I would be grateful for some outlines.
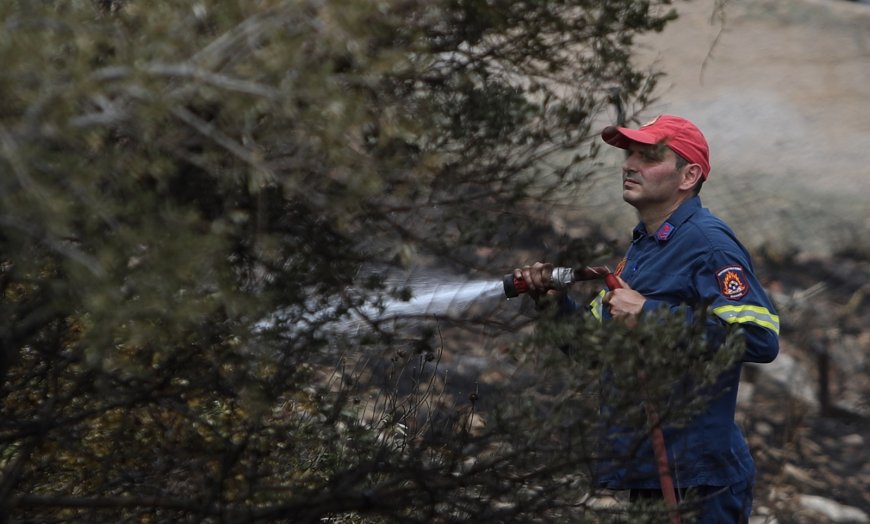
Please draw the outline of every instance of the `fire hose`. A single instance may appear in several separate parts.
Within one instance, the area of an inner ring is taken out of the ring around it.
[[[650,438],[655,457],[662,495],[670,514],[672,524],[681,524],[675,490],[670,472],[668,456],[660,419],[657,409],[650,399],[646,399],[644,403],[648,424],[650,428]],[[550,285],[553,289],[563,289],[578,281],[598,279],[603,278],[606,286],[612,291],[622,287],[617,278],[606,266],[586,266],[575,268],[554,267],[551,274]],[[512,274],[504,275],[503,283],[505,295],[509,298],[528,292],[529,288],[525,280]],[[641,388],[645,389],[648,376],[645,370],[641,370],[637,373]]]

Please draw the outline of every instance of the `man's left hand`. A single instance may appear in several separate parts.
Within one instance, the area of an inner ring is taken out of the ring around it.
[[[618,289],[608,291],[603,298],[603,304],[608,307],[612,317],[616,319],[624,321],[630,328],[637,324],[637,317],[642,312],[643,306],[646,300],[644,296],[631,288],[622,278],[617,276],[618,281],[622,287]]]

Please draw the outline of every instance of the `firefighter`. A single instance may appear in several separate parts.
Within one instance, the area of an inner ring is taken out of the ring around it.
[[[622,198],[636,210],[639,218],[629,248],[615,271],[622,288],[602,291],[590,307],[592,314],[605,322],[616,318],[632,326],[654,311],[669,310],[691,322],[704,317],[710,340],[720,340],[727,327],[740,327],[747,347],[741,362],[770,363],[778,353],[779,317],[754,273],[751,257],[728,226],[703,206],[698,193],[710,174],[708,143],[699,129],[687,119],[663,114],[637,129],[610,126],[600,133],[605,143],[627,151],[622,167]],[[751,511],[755,468],[745,438],[734,420],[741,363],[725,371],[716,385],[719,394],[713,397],[706,409],[681,428],[665,428],[664,438],[677,499],[683,508],[690,502],[701,506],[699,523],[747,522]],[[604,488],[629,491],[631,501],[663,497],[662,486],[650,446],[635,447],[628,461],[602,469],[598,482]],[[553,265],[541,262],[515,270],[513,276],[524,279],[534,297],[547,290]],[[580,309],[571,298],[561,294],[558,299],[561,308],[568,312]]]

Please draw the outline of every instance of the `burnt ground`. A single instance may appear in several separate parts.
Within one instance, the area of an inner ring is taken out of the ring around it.
[[[770,288],[781,304],[783,354],[794,359],[808,378],[802,394],[790,394],[758,369],[749,370],[747,377],[751,398],[740,406],[739,419],[745,429],[759,468],[758,487],[756,491],[757,515],[767,515],[770,522],[828,522],[830,518],[807,510],[799,503],[800,495],[820,496],[870,513],[870,375],[867,370],[870,351],[870,309],[867,295],[870,290],[870,262],[844,258],[776,263],[768,260],[763,270],[770,278]],[[827,402],[821,391],[828,389]],[[827,386],[821,378],[828,375]],[[827,360],[828,374],[823,373]],[[795,372],[794,381],[801,381]]]
[[[785,523],[820,523],[831,522],[830,517],[809,511],[799,503],[801,495],[812,495],[824,497],[845,505],[867,510],[870,506],[870,469],[865,441],[870,432],[870,424],[867,419],[836,416],[823,416],[809,411],[799,403],[776,397],[766,397],[754,402],[750,412],[743,414],[743,422],[748,429],[750,444],[759,469],[756,492],[756,516],[768,517],[763,521]]]

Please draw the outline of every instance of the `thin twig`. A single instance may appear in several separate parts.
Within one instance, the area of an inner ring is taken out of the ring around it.
[[[188,63],[173,64],[153,63],[134,68],[126,66],[112,66],[99,69],[91,75],[91,80],[102,81],[110,81],[126,79],[136,72],[140,72],[163,77],[177,77],[198,80],[222,89],[273,99],[279,97],[280,91],[270,86],[217,73],[208,70]]]
[[[189,125],[201,134],[224,148],[238,158],[267,175],[271,179],[275,179],[276,177],[273,171],[259,159],[257,153],[246,148],[219,130],[216,126],[209,122],[203,120],[193,113],[185,108],[181,107],[176,107],[171,110],[171,113]]]
[[[699,83],[703,85],[703,78],[707,65],[712,59],[714,50],[717,46],[723,34],[724,34],[726,18],[725,7],[729,0],[716,0],[713,13],[710,20],[711,25],[715,23],[717,19],[721,22],[719,29],[702,63],[699,75]]]

